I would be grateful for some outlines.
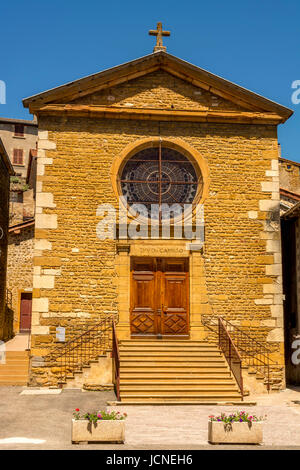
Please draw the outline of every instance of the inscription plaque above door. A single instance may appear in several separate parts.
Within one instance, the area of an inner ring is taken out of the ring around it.
[[[188,258],[131,258],[131,297],[130,314],[131,332],[132,336],[154,336],[158,337],[179,336],[189,336],[189,283],[188,262]]]

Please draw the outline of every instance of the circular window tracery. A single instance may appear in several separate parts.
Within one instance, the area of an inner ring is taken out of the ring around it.
[[[165,147],[158,146],[141,150],[134,155],[126,162],[120,175],[120,182],[122,194],[127,200],[129,207],[135,204],[143,204],[146,209],[146,216],[154,218],[164,219],[164,205],[175,207],[174,216],[179,215],[182,209],[185,204],[194,204],[196,195],[202,188],[202,176],[200,171],[191,160],[177,150]]]

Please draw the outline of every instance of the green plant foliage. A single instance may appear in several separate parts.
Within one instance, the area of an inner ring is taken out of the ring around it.
[[[105,420],[122,420],[126,419],[127,415],[126,413],[121,414],[120,412],[112,411],[107,411],[89,412],[81,413],[79,408],[76,408],[74,412],[73,411],[73,416],[75,420],[87,420],[91,423],[97,423],[98,421]]]
[[[261,421],[265,420],[267,416],[258,416],[248,413],[244,411],[237,411],[237,412],[227,415],[225,413],[221,413],[221,415],[217,416],[213,415],[209,416],[209,420],[213,422],[222,422],[226,423],[239,422],[245,422],[249,423]]]

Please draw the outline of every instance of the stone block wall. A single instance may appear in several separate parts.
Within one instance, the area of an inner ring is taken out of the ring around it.
[[[283,385],[283,330],[281,256],[279,224],[279,188],[278,155],[276,127],[264,125],[181,123],[50,117],[41,116],[38,153],[33,306],[32,329],[32,354],[41,357],[55,346],[55,326],[75,327],[78,322],[96,322],[102,314],[117,313],[118,285],[115,264],[116,250],[114,241],[102,241],[97,238],[96,229],[99,218],[95,215],[99,204],[108,203],[118,207],[117,199],[112,189],[110,170],[114,160],[126,146],[145,138],[161,136],[170,139],[180,139],[196,149],[208,165],[210,177],[209,195],[205,203],[205,245],[202,259],[205,273],[206,305],[202,306],[203,314],[221,315],[235,323],[272,349],[274,360],[278,363],[280,372],[275,381],[278,388]],[[36,377],[42,377],[43,371],[35,369]]]
[[[15,333],[19,331],[20,315],[20,298],[21,292],[28,292],[32,291],[33,285],[33,263],[34,241],[34,225],[21,228],[18,233],[10,232],[8,239],[8,251],[7,274],[7,287],[12,293],[12,305],[14,328]]]
[[[279,163],[280,177],[280,187],[294,193],[300,194],[300,163],[294,162],[288,160],[280,159]]]
[[[7,257],[8,230],[9,216],[9,186],[10,176],[0,154],[0,340],[7,340],[8,338],[6,324],[6,317],[7,313],[6,302],[6,279]]]

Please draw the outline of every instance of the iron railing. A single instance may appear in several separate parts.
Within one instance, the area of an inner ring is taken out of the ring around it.
[[[221,317],[206,315],[202,315],[202,324],[216,334],[219,339],[220,335],[219,325],[221,320],[223,326],[226,330],[232,341],[242,361],[242,365],[253,369],[255,373],[259,373],[257,377],[263,378],[268,391],[270,391],[270,367],[278,364],[270,358],[271,351],[264,345],[227,320]]]
[[[112,326],[112,331],[113,335],[112,342],[112,355],[114,366],[115,389],[116,396],[118,401],[120,401],[120,357],[119,352],[118,341],[116,331],[115,324],[113,321]]]
[[[45,358],[45,364],[52,367],[57,370],[57,385],[62,388],[68,377],[73,377],[74,372],[81,372],[83,367],[89,366],[91,361],[97,360],[99,356],[104,354],[113,348],[113,331],[115,315],[108,315],[88,330],[64,343],[63,343],[48,354]]]
[[[240,355],[227,329],[222,318],[218,318],[218,329],[219,347],[222,351],[229,366],[231,371],[235,378],[241,393],[242,399],[244,394],[243,386],[242,369],[242,360]]]

